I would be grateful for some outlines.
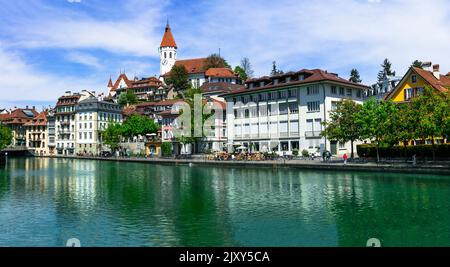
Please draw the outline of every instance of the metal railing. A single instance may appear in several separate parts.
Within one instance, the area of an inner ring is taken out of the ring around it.
[[[308,138],[321,137],[321,135],[322,131],[306,131],[305,133],[305,137]]]

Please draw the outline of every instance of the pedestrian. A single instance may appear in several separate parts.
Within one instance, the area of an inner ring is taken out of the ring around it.
[[[343,157],[344,161],[344,165],[348,164],[347,163],[347,161],[348,157],[346,153],[345,153]]]

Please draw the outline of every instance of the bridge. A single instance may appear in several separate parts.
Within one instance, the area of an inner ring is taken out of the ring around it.
[[[9,156],[35,156],[34,151],[22,146],[17,146],[15,147],[8,147],[0,151],[0,154],[6,154]]]

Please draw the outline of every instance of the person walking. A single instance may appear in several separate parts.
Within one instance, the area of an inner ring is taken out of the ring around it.
[[[344,154],[343,158],[344,160],[344,165],[348,164],[347,163],[347,161],[348,157],[347,154]]]

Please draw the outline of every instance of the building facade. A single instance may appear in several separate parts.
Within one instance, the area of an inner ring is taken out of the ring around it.
[[[47,116],[47,112],[44,111],[30,121],[24,125],[26,130],[26,139],[27,149],[33,151],[35,156],[45,156],[49,155],[48,139]]]
[[[245,87],[223,95],[227,102],[227,121],[228,151],[233,152],[237,146],[245,146],[248,151],[275,152],[281,155],[288,154],[306,149],[310,153],[318,154],[328,149],[334,155],[341,155],[350,151],[350,144],[340,144],[322,137],[323,123],[329,119],[329,112],[335,107],[337,102],[343,99],[350,99],[358,103],[362,103],[369,87],[359,84],[353,83],[339,77],[335,74],[320,69],[304,70],[296,72],[290,72],[285,74],[248,80]]]
[[[23,109],[21,108],[16,108],[10,111],[0,115],[0,121],[9,128],[12,132],[13,139],[12,139],[11,147],[21,148],[19,147],[25,148],[27,145],[26,131],[27,129],[25,125],[28,123],[38,115],[38,113],[35,109],[35,107],[31,108],[27,107]]]
[[[123,120],[121,107],[116,103],[109,101],[104,101],[95,96],[95,93],[89,92],[85,92],[86,96],[80,99],[75,106],[76,132],[76,154],[85,155],[100,155],[104,148],[102,143],[101,132],[107,128],[110,123],[116,123],[121,124]]]
[[[66,156],[75,154],[76,130],[75,107],[79,100],[81,96],[80,94],[67,91],[64,96],[59,98],[55,108],[56,148],[57,155],[62,155]]]

